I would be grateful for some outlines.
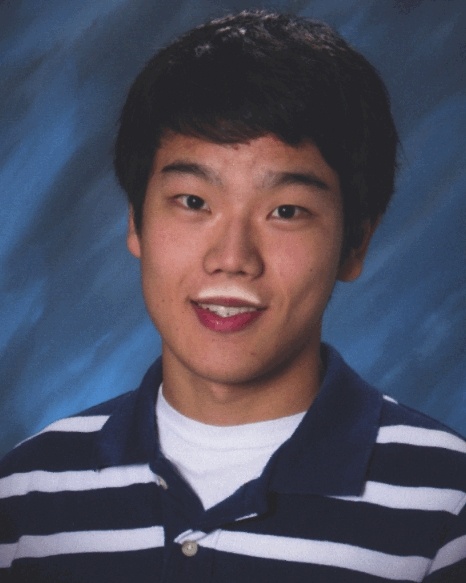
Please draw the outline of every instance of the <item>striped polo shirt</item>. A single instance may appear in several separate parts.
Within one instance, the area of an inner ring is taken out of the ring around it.
[[[58,421],[16,448],[0,463],[0,581],[64,583],[157,583],[220,583],[323,582],[327,583],[410,582],[466,582],[466,441],[440,424],[385,397],[364,382],[331,347],[323,347],[327,369],[319,394],[291,438],[273,454],[260,477],[247,483],[217,505],[205,511],[195,493],[160,452],[154,411],[158,388],[163,378],[160,360],[147,371],[140,388],[72,417]]]

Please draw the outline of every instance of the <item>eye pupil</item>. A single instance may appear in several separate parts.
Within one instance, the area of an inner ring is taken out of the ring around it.
[[[186,203],[189,208],[194,209],[201,209],[204,203],[203,199],[197,196],[193,195],[189,195],[186,200]]]
[[[280,218],[288,219],[293,217],[295,214],[295,207],[291,205],[283,205],[279,207],[278,207],[277,211]]]

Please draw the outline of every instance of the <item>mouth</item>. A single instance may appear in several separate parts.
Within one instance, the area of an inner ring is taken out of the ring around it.
[[[191,302],[198,319],[200,323],[211,331],[225,333],[238,332],[245,329],[258,319],[264,312],[266,308],[258,306],[245,305],[243,301],[236,298],[218,298],[203,302],[195,301]]]

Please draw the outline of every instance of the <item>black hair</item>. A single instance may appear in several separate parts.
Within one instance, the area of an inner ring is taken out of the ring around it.
[[[343,200],[345,228],[344,246],[346,250],[360,246],[365,221],[375,222],[385,211],[393,191],[398,139],[385,86],[373,66],[326,24],[299,17],[260,11],[244,11],[237,14],[213,20],[190,31],[160,51],[151,59],[132,85],[122,112],[115,153],[115,171],[133,209],[136,228],[141,229],[145,192],[157,149],[165,132],[172,131],[205,139],[217,143],[240,143],[272,133],[290,146],[310,141],[318,147],[323,157],[339,176]]]

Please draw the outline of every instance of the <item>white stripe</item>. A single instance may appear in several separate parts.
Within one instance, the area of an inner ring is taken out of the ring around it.
[[[461,509],[457,507],[466,494],[461,491],[447,489],[424,487],[413,487],[399,486],[376,482],[367,481],[362,496],[337,496],[331,497],[341,500],[375,504],[391,508],[434,511],[445,511],[456,515]]]
[[[181,544],[185,542],[186,541],[198,541],[206,536],[206,533],[202,531],[194,531],[190,529],[179,534],[174,540],[175,543]]]
[[[235,519],[235,522],[237,522],[245,520],[256,517],[259,515],[256,513],[252,513],[247,515],[239,517],[240,518]]]
[[[109,418],[109,415],[96,415],[94,416],[79,416],[61,419],[49,425],[39,433],[50,431],[67,432],[83,432],[83,433],[99,431]]]
[[[347,544],[325,541],[320,541],[240,532],[216,531],[197,542],[202,546],[236,554],[284,561],[324,565],[345,568],[393,580],[410,580],[417,581],[424,575],[428,565],[428,559],[416,556],[411,557],[392,555]]]
[[[398,401],[397,401],[393,398],[387,395],[383,395],[383,399],[389,402],[396,404],[398,404]]]
[[[148,465],[132,465],[128,466],[113,467],[97,470],[54,472],[49,472],[40,470],[26,473],[19,473],[0,479],[0,498],[7,498],[13,496],[25,495],[31,492],[43,492],[52,493],[66,491],[84,491],[105,488],[112,488],[123,487],[139,483],[158,482]]]
[[[0,568],[6,568],[10,566],[13,561],[16,548],[17,544],[0,544]]]
[[[18,443],[16,447],[28,441],[41,434],[51,432],[70,432],[87,433],[99,431],[110,417],[107,415],[97,415],[95,416],[79,416],[66,418],[58,420],[50,424],[40,431]]]
[[[407,444],[417,446],[442,448],[460,452],[466,453],[466,441],[454,435],[444,431],[403,425],[389,426],[381,427],[377,438],[377,442],[382,444],[393,443]]]
[[[90,553],[116,552],[142,550],[152,548],[164,547],[164,531],[162,525],[138,529],[66,532],[49,535],[26,535],[20,538],[14,558],[37,558],[67,554]]]
[[[466,558],[466,535],[465,535],[452,541],[451,541],[439,550],[432,564],[429,574],[442,568],[447,567]]]

